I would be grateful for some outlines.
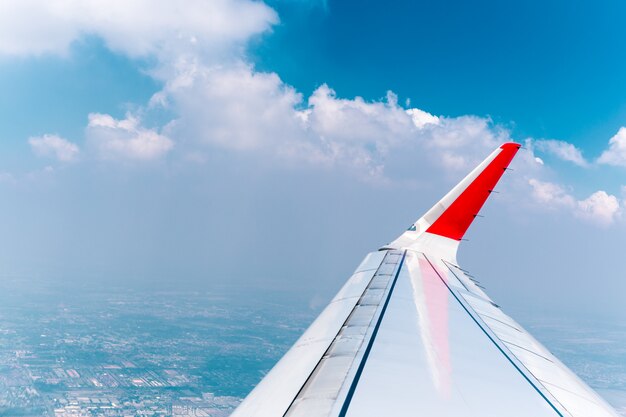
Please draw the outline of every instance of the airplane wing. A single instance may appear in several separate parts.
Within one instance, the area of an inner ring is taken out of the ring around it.
[[[368,254],[333,300],[295,344],[238,407],[232,416],[337,417],[425,416],[522,417],[617,417],[616,412],[599,396],[488,297],[476,281],[457,264],[456,255],[459,242],[520,147],[514,143],[505,143],[490,155],[439,202],[397,239],[378,251]]]

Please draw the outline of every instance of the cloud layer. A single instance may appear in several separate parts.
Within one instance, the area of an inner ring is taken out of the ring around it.
[[[0,3],[0,53],[14,55],[67,54],[73,42],[90,35],[100,37],[110,49],[134,58],[153,56],[163,59],[188,54],[210,54],[223,53],[246,41],[252,36],[266,31],[279,20],[275,11],[261,2],[245,0],[137,0],[130,2],[122,0],[110,0],[105,3],[98,0],[71,0],[53,1],[31,0],[5,0]]]
[[[509,130],[492,123],[489,118],[473,116],[449,117],[434,115],[417,108],[406,108],[398,104],[396,95],[391,92],[377,100],[338,97],[330,86],[322,85],[306,98],[275,73],[257,71],[246,56],[245,48],[252,38],[268,32],[279,21],[276,12],[262,2],[247,0],[141,0],[130,2],[111,0],[104,5],[99,0],[65,0],[58,2],[35,0],[6,0],[0,6],[0,54],[23,56],[47,54],[68,55],[72,45],[88,36],[97,36],[111,51],[152,63],[147,72],[163,85],[148,103],[138,105],[122,119],[100,113],[89,113],[85,134],[85,155],[106,161],[119,160],[140,163],[169,157],[210,154],[216,149],[251,155],[276,163],[294,166],[302,165],[343,170],[366,181],[381,183],[413,181],[417,177],[429,179],[448,175],[456,177],[465,172],[501,143],[512,139]],[[561,186],[545,180],[550,168],[538,163],[533,150],[548,153],[583,168],[591,165],[574,145],[559,140],[539,140],[531,142],[530,152],[520,158],[519,169],[524,179],[516,192],[522,195],[533,194],[538,205],[568,210],[579,218],[607,225],[620,217],[621,208],[618,199],[603,190],[579,201]],[[44,135],[29,140],[33,152],[66,162],[76,160],[81,152],[77,146],[58,136]],[[626,165],[626,129],[622,128],[610,141],[609,148],[596,161],[601,164]],[[142,120],[157,120],[150,126],[142,125]]]
[[[585,167],[589,165],[583,156],[581,150],[575,147],[574,145],[564,141],[556,140],[538,140],[533,143],[537,149],[551,154],[565,161],[571,162],[578,166]]]
[[[93,113],[88,116],[89,121],[86,131],[87,144],[94,149],[98,157],[105,159],[140,160],[147,161],[161,158],[173,148],[174,144],[170,139],[160,134],[155,130],[142,127],[135,116],[129,115],[124,119],[118,120],[106,114]]]
[[[616,196],[610,195],[604,191],[596,191],[587,198],[583,200],[577,200],[569,193],[559,185],[530,178],[529,183],[533,191],[533,197],[546,208],[553,209],[566,209],[574,213],[577,217],[592,221],[603,226],[608,226],[621,217],[622,208],[619,201]]]
[[[45,157],[51,157],[63,162],[70,162],[75,160],[78,158],[80,151],[77,145],[57,135],[46,134],[42,136],[29,138],[28,142],[35,154]]]
[[[598,163],[603,164],[626,167],[626,127],[621,127],[617,133],[609,140],[609,148],[603,152],[598,159]]]

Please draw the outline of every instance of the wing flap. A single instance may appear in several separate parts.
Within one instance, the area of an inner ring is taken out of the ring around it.
[[[294,345],[255,388],[231,416],[283,416],[294,401],[300,390],[314,370],[353,310],[360,297],[371,280],[386,254],[382,252],[372,252],[366,256],[355,272],[342,288],[333,300]]]

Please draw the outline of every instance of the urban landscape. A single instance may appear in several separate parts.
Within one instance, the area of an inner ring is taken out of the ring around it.
[[[73,292],[63,288],[27,289],[14,283],[2,286],[0,308],[0,416],[41,416],[70,417],[97,416],[227,416],[245,395],[297,337],[310,319],[307,314],[279,315],[272,304],[245,297],[247,307],[233,296],[200,292],[149,292],[109,287],[84,287]]]
[[[311,308],[309,304],[262,289],[237,290],[221,287],[201,291],[139,288],[101,283],[59,284],[3,279],[0,284],[0,416],[78,417],[97,416],[227,416],[298,337],[323,306]],[[622,359],[626,354],[626,327],[618,324],[540,319],[531,315],[521,322],[572,369],[610,401],[619,412],[626,416],[626,365]]]

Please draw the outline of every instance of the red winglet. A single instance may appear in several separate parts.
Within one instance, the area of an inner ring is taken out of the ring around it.
[[[463,236],[480,210],[515,155],[521,146],[516,143],[505,143],[500,147],[501,151],[438,218],[426,231],[429,233],[440,235],[452,239],[461,240]]]

